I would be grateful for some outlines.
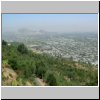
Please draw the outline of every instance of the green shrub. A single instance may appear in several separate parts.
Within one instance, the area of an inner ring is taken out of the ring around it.
[[[3,40],[2,41],[2,45],[7,45],[7,42]]]
[[[43,62],[41,61],[36,63],[36,68],[35,73],[38,77],[43,78],[43,76],[44,76],[46,72],[46,68]]]
[[[18,69],[17,63],[17,59],[16,58],[12,58],[8,60],[8,64],[10,64],[13,69],[16,70]]]
[[[51,73],[50,73],[47,78],[47,83],[51,86],[56,86],[57,84],[57,82],[55,76]]]
[[[20,53],[24,54],[28,53],[28,51],[24,44],[20,44],[17,49]]]

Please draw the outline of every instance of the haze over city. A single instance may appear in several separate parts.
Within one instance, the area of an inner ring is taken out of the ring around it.
[[[34,31],[43,30],[50,32],[62,32],[60,33],[65,32],[65,33],[72,32],[96,32],[97,34],[98,28],[97,30],[98,26],[98,17],[97,19],[98,15],[96,14],[3,14],[2,17],[2,32],[6,32],[8,31],[12,32],[17,31],[21,29],[26,29]]]

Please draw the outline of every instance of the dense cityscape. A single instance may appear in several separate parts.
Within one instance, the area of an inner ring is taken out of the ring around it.
[[[66,33],[64,38],[64,36],[54,37],[52,37],[52,38],[45,41],[46,40],[42,40],[42,43],[41,41],[39,42],[38,40],[38,44],[34,42],[34,44],[33,45],[29,45],[33,51],[36,51],[42,53],[48,53],[54,56],[54,55],[57,56],[61,56],[67,58],[73,58],[73,60],[78,61],[79,61],[95,64],[95,65],[98,64],[98,39],[96,35],[98,34],[86,34],[86,32],[84,37],[84,34],[78,35],[80,34],[72,34],[67,36],[67,35]]]

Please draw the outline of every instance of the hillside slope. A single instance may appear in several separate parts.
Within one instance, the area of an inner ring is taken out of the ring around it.
[[[54,57],[48,54],[39,54],[30,50],[27,49],[24,44],[18,43],[12,43],[11,45],[7,45],[8,43],[4,41],[2,43],[2,85],[5,86],[9,85],[11,86],[15,85],[16,86],[25,86],[30,85],[34,86],[38,85],[36,84],[37,78],[40,83],[42,82],[46,85],[45,86],[82,86],[97,86],[98,84],[98,68],[90,63],[88,64],[80,62],[73,61],[72,59],[67,59],[60,57]]]

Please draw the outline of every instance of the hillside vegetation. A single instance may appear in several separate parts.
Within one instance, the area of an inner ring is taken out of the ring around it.
[[[80,62],[73,61],[72,59],[67,59],[57,56],[59,57],[55,57],[48,54],[40,54],[30,50],[22,43],[11,43],[9,44],[3,40],[2,43],[2,85],[5,86],[35,86],[37,85],[36,81],[43,82],[44,85],[47,86],[97,86],[98,84],[98,68],[95,66],[89,63],[88,64]]]

